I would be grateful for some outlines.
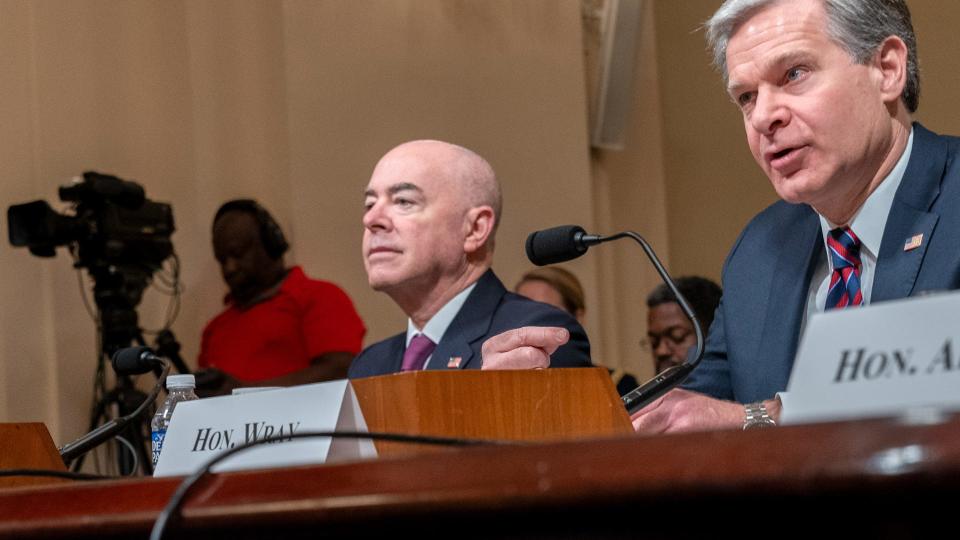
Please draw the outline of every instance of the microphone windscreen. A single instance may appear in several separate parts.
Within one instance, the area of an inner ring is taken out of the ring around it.
[[[119,375],[129,375],[142,374],[151,370],[160,360],[149,347],[141,346],[139,347],[130,347],[121,349],[114,353],[112,360],[114,371]]]
[[[526,240],[526,253],[529,260],[534,264],[540,266],[558,263],[574,259],[586,252],[587,247],[577,240],[586,233],[582,227],[575,225],[565,225],[531,233]]]

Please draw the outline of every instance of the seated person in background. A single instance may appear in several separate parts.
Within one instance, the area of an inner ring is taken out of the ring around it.
[[[491,335],[522,326],[552,326],[557,347],[550,347],[555,367],[590,366],[589,343],[582,327],[567,312],[509,293],[491,269],[495,234],[500,217],[501,191],[493,170],[483,158],[468,149],[440,141],[415,141],[402,144],[389,152],[377,163],[365,192],[363,259],[370,286],[389,295],[408,317],[407,331],[368,347],[350,364],[350,378],[424,369],[472,369],[481,367],[480,345]]]
[[[345,378],[350,361],[361,348],[365,327],[347,294],[333,283],[308,278],[299,266],[286,268],[283,257],[288,245],[279,226],[266,210],[253,200],[240,199],[226,202],[217,212],[213,222],[213,241],[214,253],[230,291],[226,299],[227,308],[206,325],[202,337],[197,384],[198,393],[205,395],[224,394],[239,386],[286,386]]]
[[[585,295],[582,287],[578,279],[574,274],[559,266],[547,266],[532,269],[524,274],[515,287],[516,293],[536,301],[546,303],[565,310],[576,318],[581,325],[584,323],[585,309]],[[619,394],[623,395],[637,387],[637,380],[622,369],[611,370],[611,377],[615,382]]]
[[[660,373],[669,367],[682,364],[696,341],[693,325],[681,309],[674,294],[665,284],[660,284],[647,297],[648,316],[647,337],[640,342],[654,356],[656,373]],[[686,299],[697,318],[704,336],[706,336],[711,324],[722,293],[720,286],[708,279],[696,276],[685,276],[675,280],[676,287]]]
[[[548,266],[535,268],[525,273],[515,287],[516,293],[536,301],[546,303],[565,310],[576,318],[583,325],[585,312],[585,296],[581,284],[574,274],[558,266]]]

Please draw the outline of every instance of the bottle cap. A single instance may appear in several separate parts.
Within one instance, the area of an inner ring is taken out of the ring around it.
[[[166,385],[168,389],[183,388],[195,388],[195,377],[191,374],[186,374],[184,375],[168,375],[166,379]]]

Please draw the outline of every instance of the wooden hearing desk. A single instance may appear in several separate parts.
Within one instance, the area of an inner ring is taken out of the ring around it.
[[[661,436],[618,436],[506,446],[475,447],[445,452],[388,455],[372,461],[211,475],[199,484],[186,502],[183,521],[168,538],[291,538],[389,535],[398,538],[414,535],[479,538],[646,538],[739,536],[889,538],[940,536],[945,527],[951,537],[960,488],[960,417],[949,417],[935,423],[916,424],[879,420]],[[0,490],[0,538],[146,538],[156,516],[180,480],[140,478],[8,488]]]

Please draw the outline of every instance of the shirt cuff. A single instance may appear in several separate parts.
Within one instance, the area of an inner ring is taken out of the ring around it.
[[[788,407],[790,393],[785,391],[783,392],[779,392],[774,396],[781,401],[781,414],[782,415],[784,409]]]

